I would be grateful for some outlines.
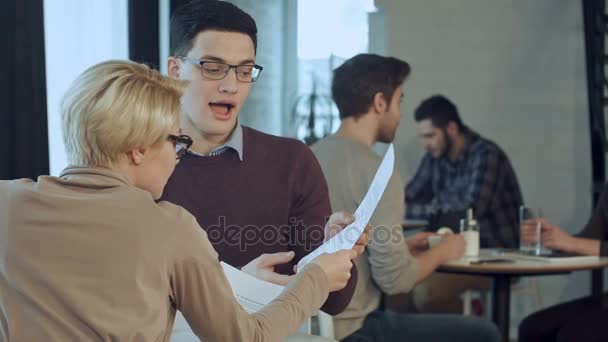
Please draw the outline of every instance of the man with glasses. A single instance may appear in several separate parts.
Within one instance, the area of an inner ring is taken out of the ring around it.
[[[225,78],[231,69],[235,70],[237,80],[248,83],[255,82],[264,68],[256,64],[250,64],[232,65],[224,63],[220,61],[207,61],[195,59],[184,56],[176,56],[176,58],[191,64],[200,66],[202,77],[211,80],[221,80]]]
[[[168,72],[170,77],[190,81],[182,98],[182,130],[193,138],[192,150],[184,156],[165,188],[164,199],[184,207],[194,215],[207,234],[222,260],[260,279],[285,286],[292,278],[295,266],[299,260],[323,243],[325,236],[334,233],[353,220],[349,215],[342,213],[335,214],[326,226],[326,222],[331,213],[327,186],[318,162],[307,146],[296,140],[272,136],[241,125],[238,121],[238,115],[252,87],[263,69],[255,64],[257,40],[256,22],[247,14],[227,1],[192,1],[176,10],[171,19],[171,56],[168,60]],[[322,309],[329,314],[340,313],[350,301],[356,280],[356,271],[345,289],[331,294]]]

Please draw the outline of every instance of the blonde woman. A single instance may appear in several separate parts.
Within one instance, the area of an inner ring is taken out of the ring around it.
[[[191,215],[182,208],[166,202],[156,202],[177,162],[193,141],[181,134],[179,127],[180,99],[184,83],[166,78],[144,65],[126,61],[109,61],[92,66],[77,78],[63,99],[62,108],[64,141],[71,166],[65,169],[59,177],[43,176],[36,181],[25,179],[0,182],[0,341],[168,341],[176,310],[181,311],[197,336],[208,341],[256,341],[277,340],[296,330],[307,317],[322,305],[330,291],[342,289],[350,276],[351,260],[357,253],[352,250],[321,256],[300,272],[278,299],[256,314],[248,315],[235,300],[214,251],[205,234]]]

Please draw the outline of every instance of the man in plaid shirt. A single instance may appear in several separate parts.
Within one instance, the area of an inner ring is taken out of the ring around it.
[[[480,226],[480,247],[485,248],[497,247],[506,248],[517,248],[519,240],[518,208],[523,202],[517,178],[508,158],[499,146],[481,136],[464,125],[459,116],[456,106],[444,96],[436,95],[423,101],[415,111],[415,119],[427,153],[425,155],[415,175],[406,186],[406,219],[426,219],[430,221],[430,228],[446,225],[458,229],[458,220],[465,217],[467,208],[473,208],[474,215]],[[462,291],[472,287],[476,288],[483,282],[478,278],[461,277]],[[414,295],[415,302],[425,302],[432,293],[425,293],[422,300]],[[450,311],[462,308],[455,304]],[[459,290],[457,285],[453,290]],[[442,283],[445,279],[437,282]]]
[[[482,248],[495,247],[514,248],[518,246],[519,237],[518,209],[523,201],[516,175],[507,156],[500,147],[463,125],[455,105],[443,96],[437,95],[422,102],[415,112],[415,117],[427,152],[415,175],[406,186],[406,218],[436,220],[437,216],[456,213],[458,217],[464,218],[467,209],[471,207],[480,226],[480,244]]]

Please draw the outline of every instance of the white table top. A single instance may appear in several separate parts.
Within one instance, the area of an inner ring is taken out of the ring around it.
[[[461,259],[449,262],[439,267],[438,271],[454,273],[473,274],[518,274],[522,275],[529,274],[547,274],[566,273],[581,270],[590,270],[608,267],[608,257],[591,257],[576,261],[548,261],[526,260],[511,257],[499,253],[494,250],[481,250],[479,257],[465,257]],[[471,264],[472,261],[485,260],[489,259],[509,259],[513,262]]]

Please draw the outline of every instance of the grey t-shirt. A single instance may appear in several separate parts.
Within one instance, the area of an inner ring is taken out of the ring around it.
[[[334,330],[337,339],[343,339],[360,328],[368,314],[379,307],[382,293],[391,294],[408,292],[415,284],[418,271],[417,259],[411,256],[405,243],[402,228],[402,220],[404,216],[404,192],[401,178],[396,167],[387,187],[370,221],[372,228],[371,239],[364,254],[355,260],[358,276],[355,292],[349,305],[344,311],[334,317]],[[320,164],[328,184],[331,204],[333,211],[345,210],[353,213],[364,197],[382,159],[371,148],[351,138],[346,137],[330,136],[315,144],[312,149]]]

